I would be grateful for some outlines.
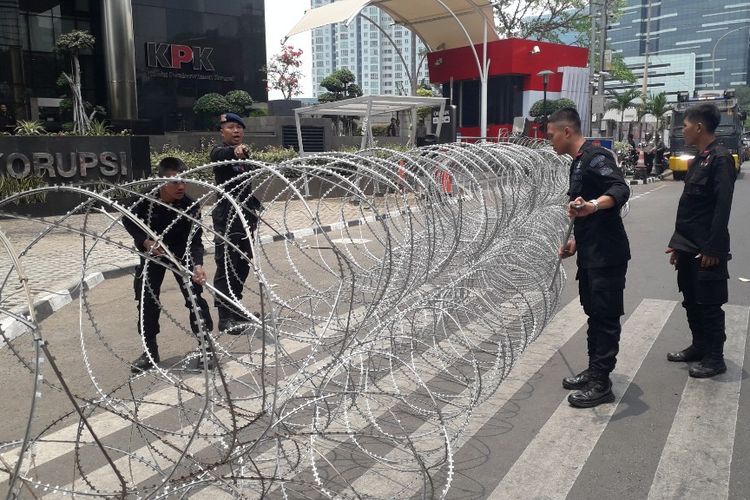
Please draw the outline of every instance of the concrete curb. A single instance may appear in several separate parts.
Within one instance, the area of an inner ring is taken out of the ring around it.
[[[348,227],[353,227],[386,220],[396,215],[406,215],[407,211],[389,212],[389,213],[314,227],[305,228],[283,234],[266,235],[260,238],[260,244],[267,244],[282,241],[296,240],[311,236],[330,232]],[[78,298],[80,294],[81,279],[76,279],[60,290],[46,294],[35,301],[33,306],[37,321],[40,322],[48,318],[62,308]],[[83,279],[84,286],[89,290],[109,279],[115,279],[132,273],[139,262],[134,260],[119,267],[101,272],[92,273]],[[7,341],[11,341],[29,330],[24,323],[11,317],[0,321],[0,332],[4,338],[0,338],[0,348],[4,347]],[[12,311],[13,314],[30,319],[29,307]],[[207,246],[205,254],[214,254],[214,246]]]
[[[630,185],[641,185],[650,184],[662,180],[655,177],[648,177],[648,178],[644,180],[640,179],[636,180],[632,178],[629,182]]]

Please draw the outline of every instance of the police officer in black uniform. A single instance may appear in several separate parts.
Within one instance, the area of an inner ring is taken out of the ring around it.
[[[212,213],[214,230],[217,235],[215,242],[215,259],[217,267],[214,283],[215,288],[226,296],[238,300],[242,300],[244,284],[249,274],[252,255],[250,241],[239,217],[227,200],[221,200]],[[210,156],[211,162],[241,160],[237,162],[219,165],[214,167],[215,182],[234,197],[242,206],[244,216],[252,232],[257,226],[257,218],[254,211],[261,208],[260,202],[252,193],[252,185],[246,180],[234,179],[253,169],[251,165],[240,161],[249,159],[250,147],[243,143],[245,125],[241,117],[233,113],[228,113],[221,116],[220,122],[222,143],[212,149]],[[243,331],[241,325],[245,321],[242,314],[217,295],[215,301],[219,316],[219,328],[230,334],[239,334]],[[240,250],[227,246],[219,236],[223,236]]]
[[[138,303],[139,320],[138,324],[139,334],[143,336],[146,350],[131,366],[133,372],[145,371],[152,368],[160,359],[156,337],[160,331],[159,318],[161,310],[160,293],[166,270],[171,264],[165,257],[164,246],[193,273],[189,287],[178,272],[173,272],[190,314],[191,329],[201,340],[202,332],[211,332],[213,325],[208,304],[202,296],[203,285],[206,281],[206,273],[203,267],[204,248],[202,242],[202,229],[182,213],[197,220],[201,218],[200,209],[191,198],[185,195],[185,182],[177,179],[158,188],[158,200],[168,207],[147,198],[140,198],[129,210],[159,238],[158,243],[131,219],[123,219],[123,224],[133,239],[137,249],[154,257],[157,261],[151,261],[142,256],[136,271],[134,284],[135,296]],[[176,157],[165,157],[159,164],[159,176],[172,177],[185,170],[185,164]],[[198,316],[193,307],[191,292],[200,311]],[[199,369],[204,367],[202,357],[199,361]]]
[[[726,148],[717,143],[714,133],[721,120],[720,113],[714,104],[704,103],[688,109],[685,114],[683,131],[686,144],[697,148],[698,154],[691,163],[686,174],[684,190],[678,206],[674,233],[669,243],[670,263],[676,267],[678,286],[683,295],[683,302],[692,336],[692,344],[682,351],[668,353],[667,360],[675,362],[699,362],[688,370],[691,377],[702,378],[712,377],[727,371],[723,356],[723,347],[725,340],[725,316],[721,306],[728,301],[728,261],[731,257],[728,224],[730,215],[736,171],[733,158]]]
[[[580,118],[575,108],[563,108],[553,114],[548,121],[548,136],[557,154],[567,154],[574,158],[570,168],[570,182],[568,216],[574,219],[574,237],[560,248],[559,257],[566,258],[578,253],[577,262],[580,300],[588,319],[587,336],[589,367],[577,375],[564,378],[562,383],[564,388],[578,391],[569,395],[568,400],[573,407],[592,407],[615,400],[609,375],[615,368],[621,330],[620,317],[624,314],[623,293],[628,262],[630,258],[629,243],[619,211],[628,199],[631,192],[609,150],[588,144],[582,135]]]

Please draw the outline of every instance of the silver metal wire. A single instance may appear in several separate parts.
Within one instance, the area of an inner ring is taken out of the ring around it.
[[[72,186],[43,187],[0,201],[0,211],[17,200],[50,191],[79,194],[84,202],[65,216],[41,220],[46,227],[17,254],[6,246],[19,276],[38,243],[60,232],[81,238],[79,318],[64,335],[77,335],[83,371],[73,377],[58,360],[59,373],[45,375],[32,400],[47,392],[64,394],[68,404],[53,408],[30,404],[29,434],[0,444],[0,465],[8,497],[50,493],[100,497],[179,498],[199,494],[243,498],[277,497],[400,498],[408,496],[447,497],[454,473],[453,455],[478,406],[495,392],[526,347],[538,337],[556,309],[565,274],[554,271],[566,223],[564,207],[568,159],[559,157],[543,142],[497,143],[441,145],[401,152],[377,148],[355,153],[322,153],[272,165],[256,162],[233,189],[203,181],[217,164],[209,164],[183,174],[204,214],[213,211],[219,202],[230,204],[243,234],[250,239],[254,259],[245,259],[251,270],[240,300],[237,294],[221,295],[210,282],[205,291],[231,305],[246,320],[243,335],[201,330],[202,342],[177,362],[164,363],[143,374],[127,377],[133,352],[122,352],[122,331],[103,326],[113,306],[121,316],[125,306],[102,304],[86,281],[96,251],[127,251],[188,281],[192,275],[181,254],[157,259],[134,250],[120,226],[122,217],[134,220],[155,242],[163,239],[134,217],[128,197],[158,203],[156,192],[168,179],[153,178],[112,186],[99,193]],[[19,361],[18,369],[40,381],[41,368],[24,345],[30,338],[28,333],[5,340],[7,355]],[[171,306],[162,291],[162,331],[178,332],[196,346],[185,308]],[[60,350],[60,334],[46,338],[40,325],[31,317],[30,328],[57,360],[73,354]],[[228,234],[216,233],[209,217],[192,219],[193,229],[202,228],[205,240],[233,247]],[[206,359],[212,349],[218,361],[216,369],[192,370],[197,359]],[[121,384],[102,383],[103,370],[123,372]],[[250,212],[245,205],[249,191],[263,203],[262,209]],[[2,282],[0,307],[12,284],[9,273]],[[132,307],[132,324],[120,329],[131,333],[140,320]],[[187,304],[198,314],[197,299],[191,292]],[[146,279],[143,294],[155,292]],[[260,218],[254,231],[251,213]],[[228,274],[239,273],[228,261]]]

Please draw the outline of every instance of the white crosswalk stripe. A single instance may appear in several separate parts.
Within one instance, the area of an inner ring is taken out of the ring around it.
[[[494,479],[487,498],[500,499],[566,499],[580,475],[591,466],[589,458],[602,438],[630,385],[672,315],[682,313],[674,310],[678,302],[669,300],[644,299],[627,318],[623,326],[617,367],[612,377],[617,402],[586,410],[571,408],[566,399],[568,392],[560,389],[560,401],[547,406],[550,415],[536,434],[529,437],[524,449],[505,475]],[[663,449],[652,451],[656,468],[648,495],[649,499],[708,498],[725,500],[730,498],[730,469],[736,435],[748,327],[750,323],[750,306],[725,306],[727,321],[727,343],[725,347],[728,369],[727,373],[713,379],[687,379]],[[586,316],[576,298],[560,310],[539,338],[527,349],[495,393],[477,409],[456,446],[459,450],[469,443],[560,350],[586,324]],[[383,470],[380,475],[364,474],[352,484],[354,490],[367,497],[390,498],[421,494],[422,483],[409,483],[413,476]],[[46,462],[70,452],[69,447],[42,442],[38,451]],[[209,487],[195,492],[193,498],[232,498],[232,494],[217,487]],[[102,467],[94,473],[99,485],[110,483],[108,467]],[[168,391],[152,394],[156,413],[157,402],[175,397]],[[228,374],[233,378],[242,375],[244,367],[238,366]],[[212,444],[198,439],[194,449],[208,448]],[[149,477],[153,470],[130,471],[137,476]],[[161,466],[168,467],[172,454],[165,450],[165,462]],[[105,426],[108,420],[104,414],[99,425]],[[425,429],[417,428],[413,434],[418,435]],[[394,450],[390,455],[397,456],[401,450]],[[548,383],[560,384],[556,378]]]
[[[460,446],[474,434],[544,365],[586,322],[586,317],[578,300],[574,300],[557,313],[540,337],[528,348],[492,397],[477,409],[468,425]],[[398,471],[391,471],[386,475],[375,477],[368,476],[354,483],[354,490],[375,493],[382,498],[391,498],[406,486],[401,482],[407,477],[400,477]],[[386,458],[394,458],[399,452],[395,450]],[[420,428],[413,434],[419,434],[430,426],[424,425],[425,429]]]
[[[566,498],[587,459],[616,409],[616,404],[603,405],[586,412],[569,406],[566,393],[563,401],[508,473],[489,497],[493,499],[529,499]],[[677,303],[673,301],[653,300],[645,299],[625,323],[622,332],[616,372],[612,376],[614,392],[618,403]]]
[[[717,498],[728,498],[731,461],[738,411],[749,312],[747,307],[725,306],[727,341],[725,347],[727,372],[710,380],[690,378],[686,383],[671,430],[655,475],[648,499]]]

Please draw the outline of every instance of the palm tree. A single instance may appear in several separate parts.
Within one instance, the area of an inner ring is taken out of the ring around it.
[[[610,89],[611,98],[607,105],[608,109],[617,109],[620,113],[620,118],[618,135],[620,142],[622,139],[622,130],[624,122],[624,114],[626,110],[634,105],[634,101],[640,97],[640,91],[634,88],[633,88],[618,92]]]
[[[655,116],[657,121],[656,126],[657,132],[661,132],[661,123],[662,119],[667,112],[671,110],[671,106],[668,104],[665,91],[660,93],[655,95],[651,95],[647,100],[646,107],[649,113]]]

